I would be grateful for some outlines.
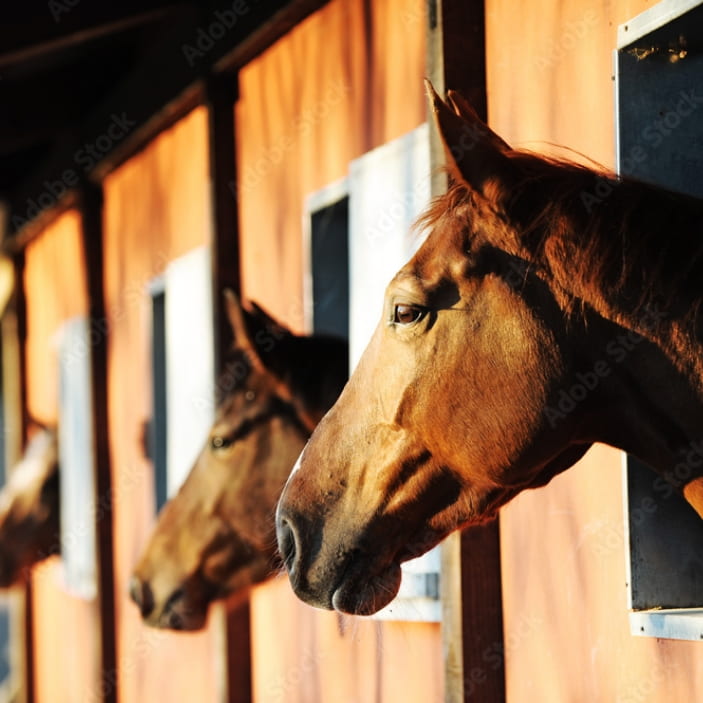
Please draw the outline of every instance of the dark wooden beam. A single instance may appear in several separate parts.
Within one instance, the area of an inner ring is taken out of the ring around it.
[[[212,241],[213,322],[215,358],[215,369],[221,369],[231,342],[231,333],[223,301],[223,291],[226,287],[240,293],[240,269],[238,213],[235,184],[236,178],[235,103],[238,97],[238,77],[235,73],[212,76],[206,83],[205,99],[208,110],[209,136],[209,154],[211,185],[211,204],[213,220]],[[225,655],[227,703],[252,703],[250,619],[250,602],[246,599],[225,612],[225,633],[227,645]]]
[[[469,101],[482,119],[487,119],[485,19],[484,0],[441,0],[441,16],[444,50],[443,65],[445,88],[460,90]]]
[[[225,662],[227,671],[227,703],[249,703],[253,700],[252,693],[252,672],[250,606],[248,598],[226,611],[226,658]]]
[[[242,4],[241,14],[232,17],[232,0],[220,1],[206,5],[185,5],[172,15],[168,25],[134,70],[68,134],[63,138],[30,177],[18,185],[8,197],[11,206],[10,233],[18,233],[35,215],[35,210],[54,207],[57,190],[74,188],[76,179],[88,178],[97,181],[148,141],[163,124],[173,119],[174,105],[182,104],[184,95],[201,95],[203,77],[245,64],[313,10],[325,4],[327,0],[273,0],[259,4]]]
[[[113,539],[112,488],[112,475],[109,445],[108,396],[108,338],[106,309],[103,289],[104,273],[103,240],[103,196],[101,187],[84,182],[79,193],[79,206],[82,222],[82,245],[86,274],[89,326],[91,332],[91,374],[92,428],[94,443],[95,529],[96,539],[97,591],[99,618],[97,625],[100,648],[99,658],[101,675],[100,687],[103,703],[117,703],[119,676],[117,666]]]
[[[23,449],[26,445],[29,420],[28,406],[26,341],[27,337],[27,318],[26,295],[24,284],[25,252],[18,252],[13,258],[15,289],[12,303],[16,322],[16,329],[18,352],[19,398],[20,419],[19,435],[20,445]],[[19,640],[22,644],[22,683],[21,700],[25,703],[35,703],[34,633],[34,618],[32,588],[32,581],[30,576],[24,585],[21,602],[23,632]]]
[[[216,368],[220,368],[229,346],[231,333],[222,299],[224,289],[229,288],[240,294],[240,270],[238,205],[236,195],[236,154],[234,105],[238,97],[238,78],[236,73],[213,76],[207,83],[205,98],[208,109],[209,125],[209,154],[211,185],[211,202],[213,222],[212,265],[213,295],[215,314],[214,328],[215,334]]]
[[[21,3],[14,3],[4,8],[3,22],[0,26],[0,68],[19,63],[119,32],[134,26],[156,20],[181,4],[170,0],[124,0],[119,3],[78,2],[73,0],[25,0]]]
[[[447,541],[442,557],[443,597],[445,603],[443,629],[446,669],[446,702],[451,703],[466,701],[480,701],[484,703],[505,703],[505,674],[500,547],[500,524],[497,520],[484,526],[469,529]],[[452,89],[462,91],[483,119],[487,118],[487,102],[484,0],[430,0],[428,6],[428,74],[440,94]],[[444,157],[437,136],[433,132],[431,150],[433,166],[444,164]],[[433,184],[434,192],[440,192],[447,186],[443,176],[437,176]]]
[[[464,700],[486,703],[504,703],[506,699],[505,680],[505,653],[503,628],[502,587],[500,556],[500,520],[488,524],[468,529],[461,536],[462,635]]]

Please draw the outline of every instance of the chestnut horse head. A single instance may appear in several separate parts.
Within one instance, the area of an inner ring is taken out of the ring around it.
[[[277,564],[274,530],[274,508],[290,469],[314,427],[339,394],[348,374],[347,345],[343,341],[323,336],[297,336],[288,331],[255,304],[247,311],[231,293],[225,298],[234,340],[219,381],[216,419],[202,451],[177,495],[162,508],[154,531],[134,571],[129,590],[147,625],[189,631],[204,626],[209,603],[266,579],[274,572]]]
[[[443,102],[430,87],[431,106],[445,147],[451,184],[420,222],[429,234],[416,254],[387,286],[382,319],[341,397],[317,427],[288,480],[277,509],[278,544],[296,594],[311,605],[366,615],[386,605],[399,589],[400,563],[427,551],[454,530],[485,521],[521,490],[541,486],[576,462],[594,441],[604,442],[636,454],[678,487],[703,516],[703,452],[685,465],[681,463],[703,444],[703,365],[700,310],[703,281],[703,202],[571,163],[514,150],[484,124],[461,96],[453,93]]]
[[[21,460],[13,469],[5,486],[0,494],[0,587],[8,587],[25,581],[31,568],[34,564],[59,551],[59,478],[57,436],[54,430],[43,427],[32,436]]]

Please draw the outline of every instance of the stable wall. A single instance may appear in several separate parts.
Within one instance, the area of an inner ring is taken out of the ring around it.
[[[702,644],[631,636],[627,610],[621,453],[598,445],[575,467],[553,480],[546,488],[526,492],[501,511],[501,527],[507,690],[509,703],[611,702],[693,701],[703,699]],[[616,28],[655,3],[642,1],[594,3],[583,0],[533,0],[528,3],[486,0],[489,119],[492,127],[511,144],[539,151],[554,151],[550,143],[566,146],[613,169],[615,158],[615,139],[612,52],[616,45]]]
[[[27,335],[25,350],[27,369],[27,408],[31,418],[55,426],[58,421],[58,397],[59,381],[56,337],[61,325],[71,318],[87,314],[86,279],[81,244],[82,232],[80,215],[72,209],[59,216],[39,234],[26,249],[23,286],[26,293]],[[59,557],[51,557],[33,569],[31,575],[33,610],[34,661],[36,700],[45,703],[71,703],[96,700],[100,679],[98,609],[96,600],[87,600],[70,593],[65,586]],[[61,536],[56,534],[57,544]]]
[[[120,700],[129,703],[160,701],[201,701],[205,703],[218,701],[220,641],[212,626],[201,632],[190,634],[150,629],[142,624],[138,609],[127,596],[130,575],[155,523],[154,477],[152,464],[145,456],[145,427],[152,414],[150,283],[163,273],[169,262],[211,240],[211,223],[207,137],[207,111],[199,107],[150,142],[148,146],[106,177],[104,184],[104,222],[105,302],[109,328],[108,383],[110,446],[113,476],[114,558],[117,637],[117,661]]]
[[[294,29],[239,73],[240,95],[236,110],[238,188],[243,294],[259,302],[296,331],[305,331],[303,296],[304,255],[302,233],[303,204],[308,195],[348,175],[349,161],[417,127],[426,120],[426,102],[422,80],[425,74],[425,12],[422,0],[389,0],[374,3],[357,0],[333,0]],[[254,700],[258,703],[309,703],[362,701],[424,703],[443,699],[442,653],[439,624],[394,623],[346,617],[309,608],[293,595],[286,577],[281,576],[253,590],[251,601]]]

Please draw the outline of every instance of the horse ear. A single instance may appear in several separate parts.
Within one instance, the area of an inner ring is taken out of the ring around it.
[[[252,353],[255,358],[258,358],[255,347],[246,317],[250,314],[245,309],[236,293],[231,289],[228,288],[224,290],[224,297],[227,314],[233,334],[234,345],[239,348],[243,349]]]
[[[478,114],[470,103],[462,94],[457,91],[449,89],[447,93],[448,103],[457,115],[463,118],[466,122],[480,124],[485,128],[486,136],[490,138],[496,148],[502,151],[510,151],[511,147],[497,134],[486,125],[480,118]]]
[[[292,334],[288,329],[277,320],[272,317],[267,311],[254,301],[250,301],[250,304],[260,323],[269,333],[274,335],[277,338]]]
[[[465,99],[457,93],[453,92],[450,97],[451,107],[440,98],[429,81],[425,81],[435,121],[443,143],[451,176],[456,181],[465,183],[468,187],[499,205],[506,199],[516,179],[515,169],[506,154],[509,146],[483,122]]]

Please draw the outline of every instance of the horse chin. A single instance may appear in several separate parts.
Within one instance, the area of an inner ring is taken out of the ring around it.
[[[207,620],[207,606],[203,607],[191,608],[185,607],[173,608],[161,613],[158,617],[144,621],[150,626],[159,629],[165,629],[186,632],[198,631],[205,627]]]
[[[390,603],[397,595],[401,582],[401,570],[399,562],[392,562],[382,572],[371,578],[366,578],[362,572],[357,579],[345,578],[332,594],[331,605],[338,612],[354,615],[370,615],[378,611]]]

